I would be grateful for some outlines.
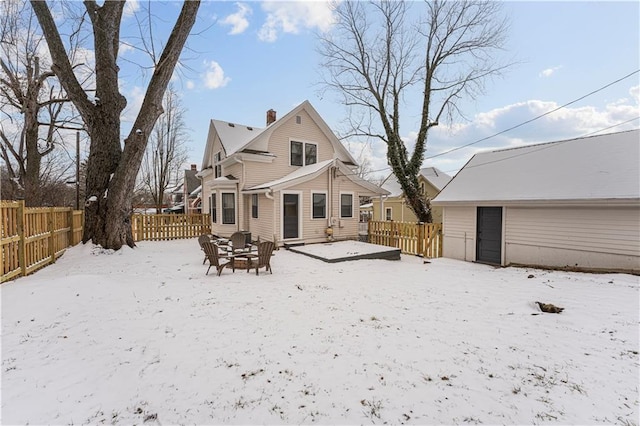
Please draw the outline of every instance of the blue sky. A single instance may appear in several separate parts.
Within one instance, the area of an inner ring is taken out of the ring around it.
[[[189,41],[189,50],[183,54],[183,66],[173,81],[181,92],[190,134],[190,162],[200,165],[211,118],[260,127],[264,127],[266,111],[273,107],[280,117],[305,99],[309,100],[332,128],[339,129],[345,112],[335,93],[321,93],[316,33],[331,30],[332,13],[328,3],[318,1],[202,2],[194,34]],[[462,105],[467,119],[438,126],[430,136],[426,157],[473,142],[533,118],[583,96],[640,69],[640,2],[529,2],[513,1],[503,3],[503,11],[510,22],[507,47],[500,59],[517,61],[503,76],[487,82],[486,93],[474,100],[465,100]],[[453,175],[476,151],[578,137],[630,120],[626,125],[611,128],[604,133],[640,127],[640,73],[634,75],[580,101],[522,127],[466,148],[426,160],[424,166],[435,166]],[[138,106],[145,81],[129,62],[122,61],[121,86],[131,105],[125,121]],[[169,30],[180,7],[177,3],[151,2],[158,34]],[[372,169],[386,176],[385,145],[374,143],[365,153]],[[409,103],[404,113],[404,136],[410,147],[415,131],[414,124],[420,105]],[[123,49],[121,57],[135,62],[135,51]],[[134,11],[138,6],[135,2],[130,5]],[[124,22],[133,25],[130,17]]]

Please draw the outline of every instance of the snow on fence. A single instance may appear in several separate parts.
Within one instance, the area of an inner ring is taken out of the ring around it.
[[[41,208],[26,208],[23,201],[0,201],[0,243],[2,254],[2,273],[0,282],[4,282],[14,277],[26,275],[53,262],[64,253],[65,249],[78,243],[82,239],[83,223],[83,211],[57,207]]]
[[[400,248],[402,253],[408,254],[419,255],[430,258],[442,257],[442,225],[437,223],[418,223],[387,221],[368,221],[368,237],[370,243],[378,244],[398,248]]]
[[[132,227],[132,232],[134,241],[150,240],[170,240],[197,237],[203,234],[211,232],[210,222],[210,214],[134,214],[131,219]]]

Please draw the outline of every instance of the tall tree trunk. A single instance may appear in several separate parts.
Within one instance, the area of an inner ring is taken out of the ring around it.
[[[119,93],[117,59],[120,40],[119,28],[124,7],[124,1],[108,1],[99,5],[93,0],[83,1],[92,24],[94,38],[96,82],[95,103],[91,102],[75,76],[53,18],[45,2],[36,0],[31,0],[31,4],[41,25],[55,65],[54,69],[66,91],[82,116],[91,138],[90,152],[87,168],[84,242],[90,241],[110,249],[120,249],[124,244],[134,247],[130,222],[135,181],[150,132],[162,111],[162,99],[180,54],[196,18],[200,2],[196,0],[184,2],[180,14],[158,61],[130,135],[125,139],[123,150],[120,143],[120,114],[126,106],[126,99]]]
[[[87,163],[86,175],[85,206],[85,222],[83,239],[85,243],[93,239],[94,242],[106,240],[106,232],[105,225],[109,216],[108,205],[108,198],[115,195],[110,189],[111,176],[115,173],[121,157],[120,138],[120,122],[119,113],[114,111],[110,114],[103,114],[96,117],[98,121],[94,122],[88,129],[91,139],[90,151]]]
[[[24,179],[24,193],[25,205],[28,207],[34,207],[41,206],[40,181],[40,173],[41,157],[38,146],[38,130],[37,109],[35,109],[32,101],[26,109],[25,114],[24,134],[26,151],[26,159]]]

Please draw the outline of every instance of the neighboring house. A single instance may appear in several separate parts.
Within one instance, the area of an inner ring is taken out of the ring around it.
[[[357,164],[349,152],[340,142],[309,102],[305,101],[277,121],[275,110],[267,111],[267,127],[261,128],[211,120],[201,171],[203,211],[211,212],[213,234],[227,236],[238,230],[251,232],[253,239],[271,240],[279,245],[320,242],[329,239],[358,238],[359,201],[361,196],[376,196],[387,194],[384,190],[358,177],[355,171]]]
[[[181,182],[179,181],[175,188],[171,192],[172,206],[164,210],[167,213],[183,213],[190,214],[201,213],[201,205],[199,196],[200,180],[198,173],[196,164],[191,164],[190,169],[184,170],[183,178]]]
[[[183,195],[182,193],[182,198],[185,208],[185,213],[189,214],[200,213],[200,208],[197,190],[201,183],[198,174],[197,165],[192,163],[190,169],[184,171],[184,181],[182,187]]]
[[[389,192],[390,196],[384,196],[373,200],[373,220],[390,220],[402,222],[418,222],[417,217],[405,199],[403,191],[400,184],[392,172],[383,182],[381,187]],[[451,179],[449,175],[434,167],[422,168],[418,177],[421,192],[427,199],[433,199],[440,191]],[[432,217],[433,223],[442,223],[442,210],[440,207],[432,206]]]
[[[447,257],[499,265],[515,264],[586,269],[640,271],[640,130],[630,131],[476,154],[438,195],[432,204],[444,207],[443,238],[443,255]]]

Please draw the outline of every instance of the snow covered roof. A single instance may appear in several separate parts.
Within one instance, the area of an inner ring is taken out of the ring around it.
[[[264,155],[274,155],[267,152],[270,135],[281,126],[288,122],[303,111],[307,113],[311,119],[326,136],[333,148],[335,157],[346,163],[357,164],[356,160],[336,136],[309,101],[305,101],[265,128],[242,125],[214,119],[210,120],[210,128],[201,168],[205,169],[211,166],[214,140],[212,129],[214,129],[220,140],[225,152],[226,158],[243,151],[251,151],[258,152]]]
[[[306,178],[311,178],[318,173],[321,172],[333,162],[333,160],[325,160],[325,161],[302,167],[299,168],[293,172],[281,178],[268,182],[260,184],[248,189],[248,191],[278,187],[294,181]]]
[[[279,190],[308,181],[318,176],[329,168],[333,163],[344,176],[366,189],[372,194],[381,195],[386,195],[387,191],[359,177],[341,161],[337,159],[331,159],[307,166],[301,167],[289,174],[281,178],[245,189],[243,192],[247,193],[264,191],[269,189],[274,190]]]
[[[629,131],[494,151],[475,154],[434,200],[433,204],[498,201],[560,201],[597,200],[640,200],[640,130]]]
[[[199,185],[197,188],[192,191],[189,195],[192,196],[197,196],[201,193],[202,189],[202,185]]]
[[[226,155],[230,155],[238,151],[264,130],[264,129],[217,120],[212,119],[211,123],[214,127],[218,135],[225,150]]]
[[[429,167],[427,168],[422,168],[419,173],[435,188],[439,191],[451,181],[451,176],[438,169],[434,167]]]
[[[420,169],[420,175],[439,191],[451,180],[451,176],[434,167]],[[390,192],[390,197],[397,197],[402,195],[403,191],[401,186],[394,174],[392,172],[385,180],[381,187]]]

